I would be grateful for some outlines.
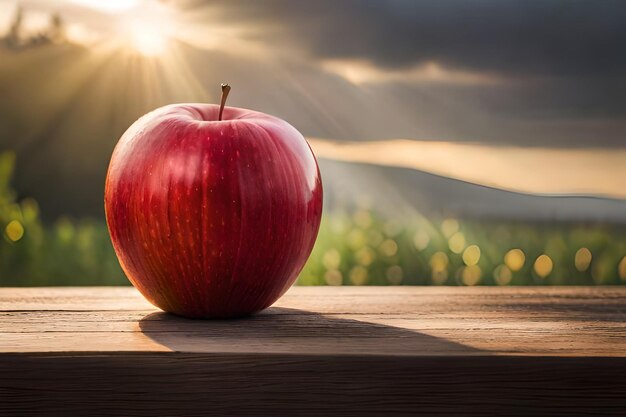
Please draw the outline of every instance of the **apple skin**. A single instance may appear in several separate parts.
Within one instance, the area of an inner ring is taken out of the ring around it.
[[[105,212],[111,239],[122,268],[133,285],[154,305],[168,312],[192,318],[224,318],[248,315],[272,305],[294,282],[310,254],[316,239],[321,219],[323,194],[319,169],[311,148],[300,133],[285,121],[259,112],[229,107],[224,108],[223,121],[218,121],[219,106],[207,104],[177,104],[160,108],[140,118],[121,137],[112,155],[105,186]]]

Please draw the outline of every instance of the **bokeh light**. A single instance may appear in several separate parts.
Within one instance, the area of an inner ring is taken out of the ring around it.
[[[459,224],[458,220],[450,218],[451,219],[446,219],[442,221],[441,228],[442,232],[445,237],[449,238],[454,234],[459,231]]]
[[[576,269],[581,272],[588,270],[591,264],[592,260],[592,253],[588,248],[584,247],[578,250],[575,255],[574,264]]]
[[[450,238],[448,242],[449,249],[453,252],[457,254],[462,253],[465,248],[466,244],[466,240],[464,234],[461,232],[455,232]]]
[[[398,247],[397,243],[393,240],[392,239],[388,239],[381,243],[379,247],[380,252],[384,255],[388,257],[392,257],[392,256],[396,255],[397,251],[398,251]]]
[[[463,253],[462,258],[464,262],[467,266],[472,266],[478,264],[481,256],[481,252],[480,247],[474,244],[469,246],[465,249]]]
[[[447,269],[449,263],[449,259],[446,253],[439,251],[432,255],[430,262],[430,266],[433,271],[439,271]]]
[[[433,254],[430,259],[429,263],[431,268],[431,278],[433,283],[437,285],[441,285],[447,280],[448,276],[448,272],[447,270],[449,262],[449,258],[445,252],[440,251]]]
[[[534,264],[534,270],[537,275],[542,278],[546,278],[552,271],[553,267],[553,262],[551,258],[545,254],[541,254],[536,260]]]
[[[482,272],[481,268],[477,265],[471,265],[463,267],[461,274],[462,281],[464,285],[469,286],[473,286],[479,284],[482,276]]]
[[[350,231],[347,237],[347,243],[353,250],[357,250],[361,248],[366,242],[366,237],[363,230],[357,228]]]
[[[364,267],[359,265],[353,267],[350,271],[349,275],[350,281],[353,285],[363,285],[367,283],[368,275],[368,270]]]
[[[512,271],[505,265],[498,265],[494,270],[493,276],[495,281],[498,285],[503,285],[501,286],[508,285],[512,280]]]
[[[325,272],[324,277],[325,283],[328,285],[334,286],[338,286],[342,285],[342,280],[343,280],[341,272],[335,269],[333,269]]]
[[[525,263],[525,254],[521,249],[515,248],[510,250],[505,254],[504,258],[504,262],[507,267],[513,272],[518,271],[522,269]]]
[[[13,220],[9,222],[5,228],[5,233],[8,239],[12,242],[16,242],[20,240],[24,235],[25,230],[22,224],[17,220]]]
[[[386,272],[386,278],[389,283],[393,285],[398,285],[402,282],[403,276],[403,272],[402,268],[398,265],[394,265],[390,267],[389,267]]]
[[[357,263],[364,266],[368,266],[372,263],[376,256],[374,252],[370,247],[366,246],[361,249],[355,253],[355,259]]]
[[[325,268],[329,270],[331,269],[335,269],[339,268],[341,261],[341,255],[339,251],[335,249],[330,249],[323,255],[322,262]]]
[[[421,251],[426,249],[429,245],[430,241],[430,237],[428,233],[424,230],[420,229],[415,233],[413,242],[416,248],[417,249]]]

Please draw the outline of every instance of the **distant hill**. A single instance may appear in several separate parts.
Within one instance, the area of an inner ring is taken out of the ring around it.
[[[327,208],[334,208],[344,206],[352,206],[362,201],[390,215],[410,215],[416,213],[433,216],[452,216],[462,218],[493,219],[556,222],[560,221],[626,223],[626,201],[613,199],[581,196],[539,196],[513,192],[487,187],[411,169],[341,162],[322,159],[320,165],[324,181],[325,203]]]

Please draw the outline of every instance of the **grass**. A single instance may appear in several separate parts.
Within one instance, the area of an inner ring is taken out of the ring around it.
[[[359,210],[353,213],[333,213],[326,216],[311,258],[300,277],[299,283],[305,285],[382,285],[397,284],[420,285],[577,285],[626,284],[626,241],[623,230],[600,225],[546,224],[482,221],[462,221],[455,219],[428,220],[421,218],[401,222],[378,217],[370,210]]]
[[[626,284],[626,231],[622,226],[567,224],[545,224],[447,219],[428,219],[421,217],[397,219],[385,218],[368,209],[325,212],[315,248],[297,283],[303,285],[573,285]],[[11,152],[0,155],[0,286],[81,285],[124,285],[128,283],[117,261],[103,220],[74,219],[62,218],[50,225],[43,224],[36,201],[28,198],[18,202],[10,184],[15,158]]]

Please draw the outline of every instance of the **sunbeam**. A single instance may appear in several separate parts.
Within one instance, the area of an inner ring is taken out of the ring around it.
[[[133,22],[129,32],[130,39],[132,47],[140,53],[149,57],[162,55],[167,49],[169,37],[159,24],[148,20],[144,21],[138,20],[140,21]]]

